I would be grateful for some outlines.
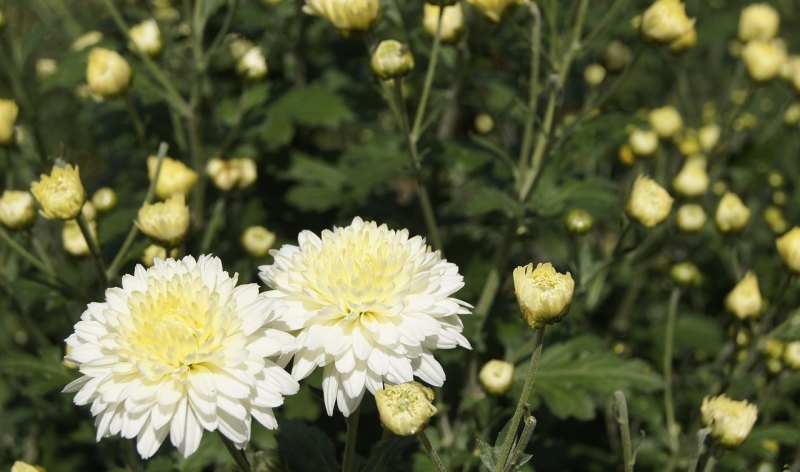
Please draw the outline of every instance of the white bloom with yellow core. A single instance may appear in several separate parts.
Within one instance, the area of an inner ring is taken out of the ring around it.
[[[776,248],[785,266],[792,272],[796,274],[800,274],[800,227],[795,226],[781,237],[776,240]]]
[[[772,79],[780,74],[788,58],[785,45],[782,41],[776,40],[772,40],[766,41],[758,40],[747,43],[742,50],[742,58],[752,79],[757,82],[764,82]]]
[[[185,202],[183,195],[177,194],[164,201],[151,204],[145,204],[139,209],[135,225],[150,238],[166,246],[173,247],[182,242],[188,229],[190,220],[189,209]]]
[[[463,326],[460,316],[469,314],[470,305],[451,296],[465,285],[456,265],[442,259],[439,252],[430,251],[422,237],[409,237],[408,230],[393,230],[356,217],[349,226],[323,231],[320,237],[309,231],[300,232],[297,246],[287,245],[271,252],[275,263],[259,267],[261,278],[272,290],[266,293],[272,301],[271,310],[281,315],[290,330],[297,333],[298,350],[294,356],[292,375],[298,380],[307,377],[318,367],[324,367],[322,386],[327,413],[332,416],[335,405],[346,417],[356,410],[366,390],[374,394],[386,383],[397,384],[412,381],[415,375],[430,385],[441,386],[445,380],[445,373],[432,351],[460,346],[470,348],[470,344],[462,334]]]
[[[0,146],[9,146],[14,143],[14,126],[15,126],[19,111],[18,105],[12,100],[0,99]]]
[[[104,36],[101,32],[94,30],[87,32],[75,39],[71,46],[72,50],[76,51],[80,51],[96,45],[102,41]]]
[[[591,64],[584,69],[584,81],[589,85],[593,87],[599,86],[605,78],[606,74],[605,68],[602,65],[594,63],[596,64]]]
[[[757,275],[753,271],[748,271],[742,279],[726,297],[725,302],[726,308],[740,319],[754,318],[758,318],[763,310],[764,304],[759,287]]]
[[[795,341],[786,344],[783,353],[783,360],[787,366],[794,370],[800,370],[800,341]]]
[[[634,220],[638,222],[645,227],[650,228],[656,226],[668,218],[673,203],[673,199],[666,190],[655,181],[646,175],[639,175],[634,182],[626,207],[626,213]]]
[[[276,234],[261,226],[255,225],[247,228],[243,233],[241,239],[241,244],[250,255],[254,257],[265,257],[274,244],[276,239]]]
[[[46,469],[44,467],[36,465],[32,465],[22,461],[15,461],[11,468],[11,472],[46,472]],[[2,15],[1,11],[0,15]]]
[[[176,258],[178,254],[178,249],[172,249],[167,255],[167,250],[165,247],[154,244],[150,244],[144,251],[141,258],[141,262],[146,267],[152,267],[154,264],[156,259]]]
[[[70,255],[78,257],[86,256],[90,254],[90,247],[85,238],[76,220],[65,220],[62,232],[62,242],[64,250]],[[89,221],[87,226],[92,237],[96,244],[98,240],[97,233],[97,223],[93,221]]]
[[[379,20],[382,12],[381,6],[379,0],[307,0],[302,9],[304,13],[325,18],[331,22],[335,27],[344,33],[348,33],[352,31],[368,31]]]
[[[695,197],[700,196],[706,193],[709,187],[710,179],[706,171],[706,161],[704,157],[697,156],[687,159],[679,172],[673,180],[672,184],[676,192],[685,197]]]
[[[688,232],[695,232],[701,230],[707,219],[707,215],[703,207],[698,204],[688,203],[680,206],[676,213],[676,222],[677,226],[681,231]]]
[[[651,41],[663,44],[669,44],[687,34],[694,28],[695,19],[691,19],[686,15],[685,6],[680,0],[657,0],[642,14],[640,28],[645,38]]]
[[[248,80],[256,81],[264,78],[268,71],[267,61],[260,47],[255,46],[246,51],[237,62],[237,72]]]
[[[768,40],[772,39],[778,34],[780,19],[778,12],[771,6],[765,3],[755,3],[748,6],[742,9],[739,19],[738,30],[738,36],[741,41],[746,43],[755,40]]]
[[[168,157],[164,157],[155,188],[155,194],[160,199],[165,199],[175,195],[179,195],[188,196],[198,179],[197,173],[182,162]],[[154,179],[158,165],[158,158],[155,156],[150,156],[147,161],[148,175],[150,180]]]
[[[34,199],[30,192],[26,191],[12,190],[5,190],[0,198],[0,224],[13,231],[23,230],[31,226],[34,222],[36,218],[36,213]]]
[[[538,329],[550,324],[558,322],[566,316],[571,305],[575,284],[570,273],[561,274],[549,263],[540,263],[534,268],[532,263],[525,266],[519,266],[513,271],[514,289],[522,317],[531,328]]]
[[[73,350],[67,359],[77,363],[83,376],[66,386],[64,392],[78,392],[73,401],[79,405],[91,404],[97,427],[97,439],[119,434],[122,438],[137,438],[137,451],[144,458],[152,457],[167,436],[183,456],[187,457],[197,450],[204,431],[217,431],[243,450],[249,441],[253,418],[269,429],[278,428],[273,409],[283,404],[283,396],[297,393],[299,386],[275,361],[294,350],[294,338],[285,332],[285,326],[267,310],[268,301],[255,284],[237,285],[238,277],[224,272],[220,259],[212,256],[188,257],[179,260],[158,258],[149,270],[138,264],[133,274],[122,276],[122,286],[107,289],[105,302],[90,303],[67,341]]]
[[[719,139],[721,132],[720,126],[714,123],[711,123],[700,128],[698,132],[698,141],[703,151],[708,152],[712,150],[716,145]]]
[[[133,71],[129,64],[121,55],[114,51],[103,48],[94,48],[90,51],[86,74],[87,83],[91,92],[100,97],[105,98],[114,98],[125,94],[130,87],[133,77]]]
[[[145,54],[152,57],[156,56],[161,53],[163,47],[163,43],[160,29],[156,20],[151,18],[144,21],[130,28],[129,35],[132,43],[131,48],[135,51],[141,54]]]
[[[411,381],[403,384],[387,386],[375,393],[377,407],[381,423],[385,429],[399,436],[410,436],[422,431],[437,412],[437,408],[433,405],[434,395],[433,390],[415,381]]]
[[[412,54],[408,47],[398,41],[389,39],[381,41],[373,53],[371,59],[371,67],[374,73],[382,79],[387,80],[403,77],[414,68],[414,59]]]
[[[86,194],[80,179],[79,168],[68,164],[64,167],[54,166],[50,175],[42,174],[39,181],[32,183],[31,192],[39,203],[41,207],[41,215],[48,219],[59,219],[66,220],[76,218],[80,212],[86,199]]]
[[[463,9],[460,2],[444,7],[442,14],[440,36],[442,42],[451,43],[458,40],[464,28],[464,20]],[[427,33],[431,36],[435,36],[439,17],[440,7],[436,5],[425,3],[424,7],[423,25]]]
[[[479,379],[485,391],[494,395],[501,395],[508,391],[513,384],[514,370],[514,365],[509,362],[493,359],[484,364],[479,373]]]
[[[523,5],[529,3],[528,0],[467,0],[469,4],[470,4],[476,8],[489,19],[495,22],[499,22],[507,8],[512,5]]]
[[[653,154],[658,148],[659,143],[658,136],[654,131],[636,128],[630,134],[628,142],[630,148],[636,156],[648,156]]]
[[[756,421],[758,412],[757,406],[746,401],[735,401],[724,395],[712,397],[705,397],[701,407],[701,414],[703,424],[712,428],[711,435],[724,445],[731,447],[740,445],[747,437]]]
[[[749,221],[751,212],[738,195],[731,192],[726,192],[722,197],[716,211],[715,218],[716,224],[719,230],[725,233],[734,232],[739,232],[745,228]]]
[[[651,110],[648,116],[648,120],[652,128],[660,138],[672,138],[680,132],[683,126],[683,122],[681,116],[675,107],[671,106],[665,106]]]
[[[93,193],[91,200],[97,211],[104,213],[112,210],[116,207],[118,199],[114,190],[109,187],[102,187]]]

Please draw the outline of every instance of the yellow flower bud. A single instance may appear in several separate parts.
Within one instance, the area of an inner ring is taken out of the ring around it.
[[[712,150],[716,145],[719,139],[721,132],[719,125],[713,123],[701,127],[698,133],[698,141],[703,151],[708,152]]]
[[[104,98],[114,98],[125,94],[131,85],[133,76],[133,70],[124,58],[116,52],[103,48],[93,48],[90,53],[86,74],[87,83],[92,93]]]
[[[694,263],[686,261],[687,262],[676,263],[671,269],[670,274],[672,278],[677,284],[688,287],[693,286],[700,285],[703,280],[702,274]]]
[[[138,53],[154,57],[160,54],[163,48],[163,44],[161,32],[156,21],[151,18],[140,23],[130,28],[129,33],[131,41],[130,48]]]
[[[13,190],[5,190],[0,198],[0,223],[7,228],[13,231],[23,230],[31,226],[34,222],[36,218],[36,213],[34,199],[30,192]]]
[[[493,359],[484,364],[479,373],[479,379],[485,391],[494,395],[501,395],[507,392],[513,384],[514,370],[514,365],[510,363],[501,360]]]
[[[769,40],[775,37],[778,33],[780,18],[778,12],[772,7],[765,3],[752,4],[742,9],[739,20],[738,31],[738,36],[741,41],[746,43],[755,40]]]
[[[432,403],[434,399],[433,390],[417,382],[412,381],[398,385],[387,386],[374,394],[381,422],[385,429],[399,436],[410,436],[422,431],[437,412],[436,408]]]
[[[575,284],[570,272],[564,274],[558,273],[550,263],[539,263],[534,270],[533,264],[517,267],[513,272],[513,276],[515,292],[522,316],[529,326],[536,329],[558,322],[566,316],[571,305]]]
[[[234,168],[237,175],[237,186],[240,188],[245,188],[251,186],[257,179],[257,166],[254,160],[249,158],[233,158],[230,163],[233,168]]]
[[[41,215],[48,219],[58,219],[67,220],[76,218],[80,212],[86,199],[86,195],[81,181],[78,166],[67,165],[63,167],[54,166],[50,175],[42,174],[39,181],[32,184],[31,191],[34,196],[41,206]]]
[[[180,17],[180,13],[172,4],[172,0],[153,0],[154,14],[156,18],[162,21],[167,21],[169,22],[178,20]]]
[[[62,232],[62,242],[64,250],[69,254],[78,257],[86,256],[90,254],[90,248],[76,220],[65,220]],[[89,231],[96,243],[97,241],[97,223],[89,220],[88,225]]]
[[[276,235],[263,226],[249,226],[242,235],[241,243],[245,250],[253,257],[257,258],[266,256],[274,244],[276,239]]]
[[[682,168],[673,180],[672,184],[676,192],[685,197],[696,197],[705,194],[708,189],[710,180],[706,170],[706,162],[704,157],[694,157],[686,160]]]
[[[45,79],[51,76],[57,72],[58,68],[58,64],[55,59],[47,58],[41,58],[36,61],[35,68],[37,78],[41,79]]]
[[[582,235],[588,233],[593,227],[593,216],[585,210],[576,208],[569,211],[566,216],[565,221],[568,228],[573,234]]]
[[[782,234],[789,229],[789,224],[784,215],[782,210],[778,207],[770,204],[764,211],[764,220],[775,234]]]
[[[374,73],[382,79],[386,80],[403,77],[414,68],[414,58],[407,46],[395,40],[383,40],[378,46],[372,55],[371,62],[371,66]]]
[[[769,172],[768,177],[768,182],[771,187],[775,188],[779,188],[783,187],[785,183],[785,179],[783,175],[779,172],[774,170]]]
[[[95,207],[92,202],[87,200],[83,205],[81,213],[87,221],[95,221],[97,217],[97,211]]]
[[[118,199],[114,190],[109,187],[102,187],[93,193],[91,200],[94,206],[98,211],[103,213],[111,211],[116,207]]]
[[[725,302],[726,308],[740,319],[753,318],[758,318],[764,308],[764,304],[758,284],[758,279],[755,273],[750,270],[726,297]]]
[[[529,2],[526,0],[468,0],[468,3],[478,9],[481,13],[494,22],[500,22],[505,11],[508,7],[514,4],[521,5]]]
[[[776,240],[776,246],[779,254],[785,266],[792,272],[796,274],[800,274],[800,227],[796,226]]]
[[[232,56],[237,62],[250,50],[256,46],[250,41],[235,34],[229,45],[230,52]]]
[[[784,114],[784,123],[788,126],[794,126],[800,123],[800,103],[793,103],[787,108]]]
[[[796,55],[792,55],[783,66],[781,72],[781,76],[789,83],[793,86],[796,92],[800,93],[800,56]]]
[[[675,107],[671,106],[666,106],[651,110],[648,117],[650,125],[657,135],[661,138],[673,138],[682,128],[683,124],[681,116]]]
[[[0,30],[1,32],[4,27],[6,22],[4,14],[2,10],[0,10]]]
[[[658,140],[658,135],[654,132],[650,130],[644,130],[636,128],[632,131],[629,137],[629,141],[628,141],[630,148],[636,156],[648,156],[653,154],[658,148],[659,143]]]
[[[302,9],[304,13],[325,18],[331,22],[337,29],[346,34],[352,31],[368,31],[379,20],[381,13],[381,6],[379,0],[307,0]]]
[[[722,197],[716,211],[715,220],[717,226],[719,230],[725,233],[734,232],[739,232],[745,228],[749,221],[750,215],[750,211],[741,200],[739,196],[731,192],[726,192]]]
[[[784,43],[777,40],[765,41],[758,40],[747,43],[742,50],[742,58],[752,79],[757,82],[764,82],[772,79],[780,74],[784,65],[788,58]]]
[[[665,189],[648,176],[643,175],[639,175],[636,179],[626,206],[626,211],[627,215],[642,225],[648,228],[654,227],[664,221],[669,215],[673,203],[673,199]]]
[[[0,99],[0,146],[11,146],[14,142],[14,126],[15,126],[19,111],[18,105],[12,100]]]
[[[184,239],[189,226],[189,208],[185,203],[184,196],[180,194],[175,194],[165,201],[152,204],[145,204],[139,209],[136,224],[139,229],[153,240],[165,246],[174,247],[181,243]]]
[[[695,232],[701,230],[707,220],[707,216],[702,206],[695,204],[684,204],[679,207],[676,213],[676,222],[677,226],[681,231],[688,232]]]
[[[635,163],[636,157],[630,145],[626,143],[621,146],[618,151],[618,159],[622,164],[627,166],[631,166]],[[656,142],[657,145],[657,139]]]
[[[260,47],[252,47],[243,54],[237,63],[237,72],[242,76],[249,80],[256,81],[264,78],[268,72],[268,68],[266,60]]]
[[[697,41],[697,36],[696,29],[692,28],[682,35],[673,41],[669,43],[669,47],[672,52],[677,53],[683,52],[692,48],[696,45]]]
[[[794,370],[800,370],[800,341],[795,341],[786,344],[783,354],[783,360],[787,366]]]
[[[684,156],[688,157],[693,156],[700,154],[701,150],[701,145],[698,138],[692,129],[687,131],[677,142],[679,152]]]
[[[457,41],[460,37],[464,28],[464,17],[461,3],[457,3],[453,5],[444,7],[441,23],[440,34],[441,42],[450,43]],[[440,7],[437,5],[433,5],[426,3],[424,6],[423,26],[429,35],[435,36],[437,28]]]
[[[37,465],[33,465],[26,463],[22,461],[15,461],[11,468],[11,472],[46,472],[45,468]]]
[[[701,408],[701,413],[703,424],[712,428],[711,434],[721,445],[732,447],[740,445],[747,437],[756,421],[758,411],[757,406],[746,401],[735,401],[724,395],[720,395],[710,398],[704,398]]]
[[[146,267],[151,267],[154,263],[155,258],[163,259],[168,258],[167,249],[162,246],[154,244],[150,244],[144,251],[142,256],[141,261]],[[172,249],[169,253],[169,257],[176,258],[178,255],[178,249]]]
[[[475,117],[474,124],[475,128],[479,133],[484,134],[491,132],[494,127],[494,121],[490,114],[484,113],[480,113]]]
[[[604,52],[603,59],[605,66],[608,71],[616,73],[622,71],[628,67],[632,61],[632,54],[629,48],[625,44],[618,40],[614,40],[609,43]]]
[[[597,86],[601,84],[605,78],[606,72],[605,68],[599,64],[589,64],[584,71],[584,80],[588,85],[593,86]]]
[[[103,35],[101,32],[94,30],[85,33],[76,39],[74,41],[71,46],[72,50],[77,51],[81,51],[88,48],[96,45],[103,40]]]
[[[162,162],[157,184],[156,182],[155,193],[159,199],[165,199],[177,194],[186,196],[190,193],[198,178],[196,173],[182,162],[169,157],[165,157]],[[147,161],[148,176],[151,181],[155,176],[158,164],[158,158],[155,156],[150,156]]]
[[[763,355],[769,358],[776,359],[780,359],[783,355],[785,346],[783,342],[775,339],[768,339],[761,348],[761,351]]]
[[[228,191],[234,187],[238,179],[235,169],[226,161],[220,158],[211,158],[206,165],[206,172],[211,178],[216,187],[224,191]]]
[[[687,34],[694,29],[695,19],[689,19],[685,11],[685,5],[679,0],[656,0],[643,14],[641,20],[641,31],[645,38],[651,41],[662,44],[669,44]]]

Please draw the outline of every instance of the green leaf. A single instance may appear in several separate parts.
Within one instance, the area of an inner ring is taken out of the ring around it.
[[[495,211],[499,211],[509,216],[522,216],[523,209],[516,200],[500,189],[493,187],[482,186],[465,200],[463,210],[466,216],[472,217],[481,215]]]
[[[416,438],[412,437],[404,437],[391,435],[383,439],[375,446],[371,450],[366,463],[362,469],[366,471],[375,470],[382,470],[386,472],[402,472],[408,470],[408,461],[417,444]]]
[[[777,441],[782,444],[792,446],[800,444],[800,430],[795,426],[784,423],[774,423],[765,426],[755,427],[748,438],[748,442],[752,442],[760,445],[765,440],[772,440]]]
[[[279,449],[290,470],[297,471],[334,472],[339,469],[334,446],[329,437],[317,427],[308,425],[302,422],[293,420],[285,420],[281,422],[278,438]]]
[[[477,443],[481,460],[484,466],[488,470],[494,470],[500,453],[500,448],[491,445],[480,439],[476,439]],[[499,436],[502,437],[502,434]]]

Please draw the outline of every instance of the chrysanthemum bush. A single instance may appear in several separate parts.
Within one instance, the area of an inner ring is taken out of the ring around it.
[[[25,470],[257,470],[261,471],[514,470],[800,470],[800,312],[797,308],[800,243],[797,155],[800,151],[800,21],[789,3],[638,1],[471,0],[422,3],[369,0],[128,0],[0,2],[0,418],[0,467]]]

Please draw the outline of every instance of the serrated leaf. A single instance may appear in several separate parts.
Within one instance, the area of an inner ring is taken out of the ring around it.
[[[484,466],[487,470],[494,470],[498,458],[499,450],[494,446],[492,446],[480,439],[476,440],[478,446],[480,458]],[[499,436],[502,437],[502,434]]]
[[[481,186],[465,201],[464,212],[467,216],[477,216],[496,211],[500,211],[509,216],[522,216],[523,209],[519,203],[505,192],[495,187],[489,187]]]
[[[302,422],[293,420],[285,420],[281,422],[277,440],[281,455],[288,465],[290,470],[297,471],[334,472],[338,470],[338,463],[334,446],[329,437],[317,427],[308,425]]]

